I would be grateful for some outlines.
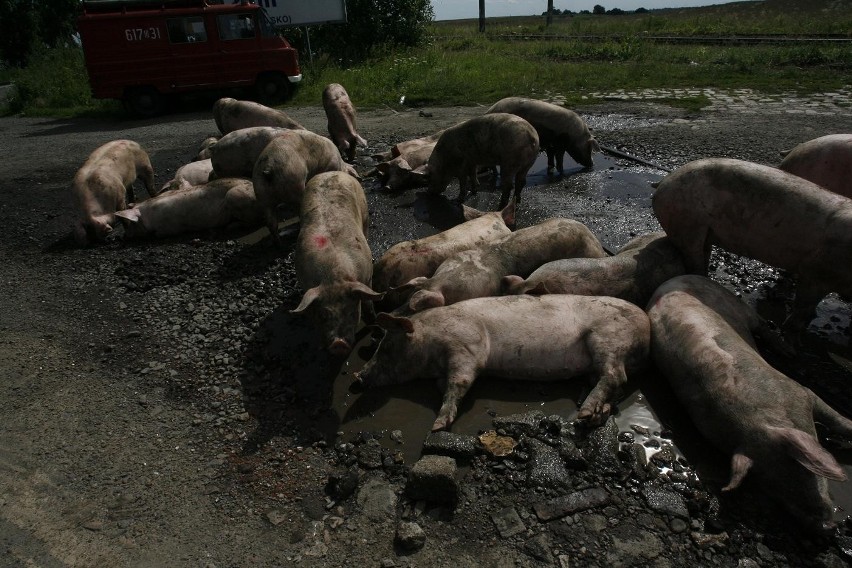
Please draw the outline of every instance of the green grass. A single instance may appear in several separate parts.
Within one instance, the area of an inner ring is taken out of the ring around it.
[[[700,8],[654,11],[647,14],[557,17],[553,26],[545,28],[543,17],[487,19],[486,34],[479,34],[476,20],[432,23],[430,44],[419,48],[375,54],[371,59],[348,69],[318,55],[312,63],[303,57],[303,81],[289,105],[318,105],[323,87],[334,81],[344,85],[359,108],[488,104],[508,95],[544,98],[560,94],[567,106],[594,102],[593,94],[635,89],[714,88],[724,90],[748,88],[769,94],[794,91],[804,94],[837,89],[848,85],[852,76],[852,44],[733,45],[665,44],[647,40],[648,35],[743,35],[751,33],[820,34],[852,34],[852,0],[812,0],[806,10],[796,0],[768,0]],[[119,103],[90,99],[81,50],[70,48],[40,52],[27,70],[1,70],[0,79],[6,76],[17,84],[19,93],[6,112],[56,116],[122,112]],[[662,101],[695,111],[708,103],[705,96]],[[513,41],[507,35],[521,38],[528,34],[562,36]],[[606,36],[595,41],[570,36],[579,35]]]

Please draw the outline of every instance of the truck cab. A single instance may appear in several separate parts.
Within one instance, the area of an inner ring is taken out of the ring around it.
[[[78,26],[93,97],[123,100],[127,108],[138,115],[151,116],[161,113],[166,95],[201,91],[240,88],[253,89],[257,98],[267,105],[283,101],[302,77],[296,50],[274,30],[261,6],[244,0],[230,4],[216,3],[211,0],[88,0],[83,2]]]

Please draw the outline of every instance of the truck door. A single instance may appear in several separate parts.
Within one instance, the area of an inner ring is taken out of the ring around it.
[[[221,59],[220,76],[223,86],[243,86],[253,84],[257,75],[261,70],[261,55],[259,51],[259,37],[260,33],[253,13],[249,12],[218,15],[217,21]]]
[[[167,27],[172,56],[170,64],[174,71],[172,89],[177,92],[200,86],[216,85],[218,81],[218,60],[216,56],[214,42],[218,39],[210,36],[210,22],[205,21],[204,15],[187,15],[167,18]]]

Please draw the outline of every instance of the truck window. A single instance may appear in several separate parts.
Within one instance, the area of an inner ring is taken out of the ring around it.
[[[231,14],[218,16],[219,35],[221,40],[247,39],[254,38],[256,34],[255,31],[254,21],[251,14]]]
[[[207,34],[203,18],[194,16],[192,17],[173,18],[167,20],[168,33],[171,43],[207,42]]]

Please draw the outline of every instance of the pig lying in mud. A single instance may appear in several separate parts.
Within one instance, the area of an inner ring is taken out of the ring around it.
[[[236,130],[252,127],[261,126],[278,127],[290,129],[305,129],[302,125],[288,116],[285,112],[265,106],[256,102],[239,100],[231,98],[220,98],[213,106],[213,118],[220,132],[224,135]]]
[[[356,146],[367,146],[367,142],[356,131],[355,109],[346,91],[342,85],[333,83],[326,86],[322,94],[323,107],[327,117],[327,124],[329,135],[341,152],[350,162],[355,158]]]
[[[349,174],[342,172],[329,172],[316,175],[307,183],[301,203],[300,218],[301,226],[295,250],[295,263],[298,279],[306,291],[299,305],[292,313],[307,313],[319,329],[329,352],[335,355],[347,355],[354,345],[356,326],[360,320],[362,302],[377,300],[382,296],[370,288],[372,273],[372,255],[365,236],[369,222],[366,199],[360,183]]]
[[[162,237],[188,232],[225,227],[233,223],[237,223],[250,227],[261,226],[263,219],[262,211],[256,201],[251,181],[239,178],[221,178],[204,184],[166,192],[136,205],[132,208],[116,212],[116,217],[124,225],[126,237]]]
[[[208,158],[203,160],[195,161],[189,163],[182,166],[176,170],[174,178],[163,185],[160,192],[165,191],[186,188],[196,185],[202,185],[209,181],[210,175],[213,170],[212,164],[212,160]]]
[[[420,378],[435,378],[445,388],[442,405],[432,430],[447,429],[455,419],[460,401],[480,374],[516,379],[543,380],[561,380],[583,375],[592,375],[597,383],[580,408],[578,418],[596,426],[605,420],[629,373],[641,367],[647,359],[650,337],[649,320],[641,309],[622,300],[612,298],[564,295],[520,296],[478,298],[416,314],[409,318],[378,314],[377,321],[387,332],[373,357],[356,376],[356,380],[369,387],[399,383]]]
[[[352,168],[344,162],[333,142],[327,138],[305,130],[285,130],[281,135],[276,137],[263,149],[254,166],[252,177],[258,201],[264,209],[267,225],[274,239],[278,239],[278,213],[277,208],[281,205],[289,206],[295,214],[299,209],[306,185],[311,178],[320,173],[334,171],[347,172]]]
[[[835,193],[852,198],[852,134],[835,134],[821,137],[800,144],[788,152],[784,152],[784,158],[778,167],[783,170],[813,182]]]
[[[379,176],[383,188],[388,191],[399,191],[428,185],[428,177],[422,173],[422,168],[428,161],[431,156],[436,142],[420,145],[388,161],[377,164],[375,169]]]
[[[257,159],[269,143],[274,139],[290,130],[282,128],[260,126],[235,130],[225,135],[214,145],[210,149],[211,161],[214,177],[251,177]]]
[[[478,190],[477,166],[499,166],[501,196],[498,210],[507,206],[514,183],[514,200],[519,203],[521,191],[526,184],[526,175],[534,163],[539,150],[539,140],[534,128],[525,120],[515,115],[504,113],[494,113],[473,118],[446,129],[440,136],[427,163],[422,169],[429,179],[429,192],[436,194],[442,193],[454,178],[459,178],[460,190],[457,200],[463,203],[468,192]]]
[[[651,353],[656,364],[667,378],[675,394],[701,433],[722,451],[732,455],[730,480],[723,492],[737,488],[749,472],[760,478],[761,487],[789,510],[793,517],[813,530],[832,526],[832,504],[828,494],[826,479],[844,480],[846,476],[836,460],[818,442],[814,424],[815,420],[845,438],[852,437],[852,422],[842,417],[812,392],[770,366],[756,351],[753,332],[765,332],[766,327],[754,310],[720,285],[703,276],[680,276],[663,284],[655,293],[648,306],[652,335]]]
[[[564,172],[563,163],[565,151],[578,163],[587,168],[593,168],[592,152],[601,152],[598,143],[592,136],[585,122],[575,112],[560,106],[543,101],[518,97],[507,97],[494,104],[486,113],[510,113],[521,117],[528,121],[537,131],[541,149],[546,152],[549,172],[556,168],[560,174]]]
[[[132,186],[137,177],[141,179],[149,195],[155,195],[153,169],[147,153],[136,142],[129,140],[115,140],[107,143],[94,150],[76,173],[71,186],[72,199],[79,216],[72,231],[78,245],[84,246],[89,243],[103,240],[112,232],[115,222],[115,212],[126,208],[128,199],[134,201]]]
[[[428,277],[433,275],[436,270],[446,259],[460,251],[489,244],[511,233],[510,227],[515,223],[515,204],[514,200],[501,211],[484,213],[462,205],[465,222],[437,234],[420,239],[401,242],[391,247],[375,264],[373,270],[373,287],[380,292],[399,287],[417,277]],[[382,301],[382,305],[392,309],[404,302],[407,297],[404,293],[389,292]]]
[[[433,147],[443,130],[434,134],[418,138],[407,140],[396,144],[385,152],[372,155],[371,157],[378,162],[385,162],[423,147],[424,146],[429,146]]]
[[[797,280],[795,302],[791,313],[784,323],[785,332],[801,332],[812,318],[817,304],[828,292],[836,292],[849,297],[852,293],[852,200],[830,192],[811,182],[775,168],[733,159],[707,159],[689,163],[665,177],[659,184],[653,196],[653,209],[661,225],[683,255],[688,273],[707,275],[711,245],[717,245],[731,252],[749,257],[795,273]]]
[[[636,237],[620,249],[616,255],[602,258],[581,258],[561,259],[544,264],[533,272],[526,280],[517,275],[505,276],[502,281],[503,294],[572,294],[617,297],[643,307],[660,284],[673,277],[686,273],[680,253],[662,231]]]
[[[473,298],[499,295],[503,276],[513,274],[528,275],[544,263],[559,259],[579,257],[590,258],[600,258],[608,256],[597,238],[583,223],[570,219],[554,218],[533,226],[520,229],[484,246],[461,251],[451,256],[440,265],[432,276],[415,278],[394,291],[402,294],[414,290],[407,303],[398,310],[400,314],[410,313],[447,305]]]

